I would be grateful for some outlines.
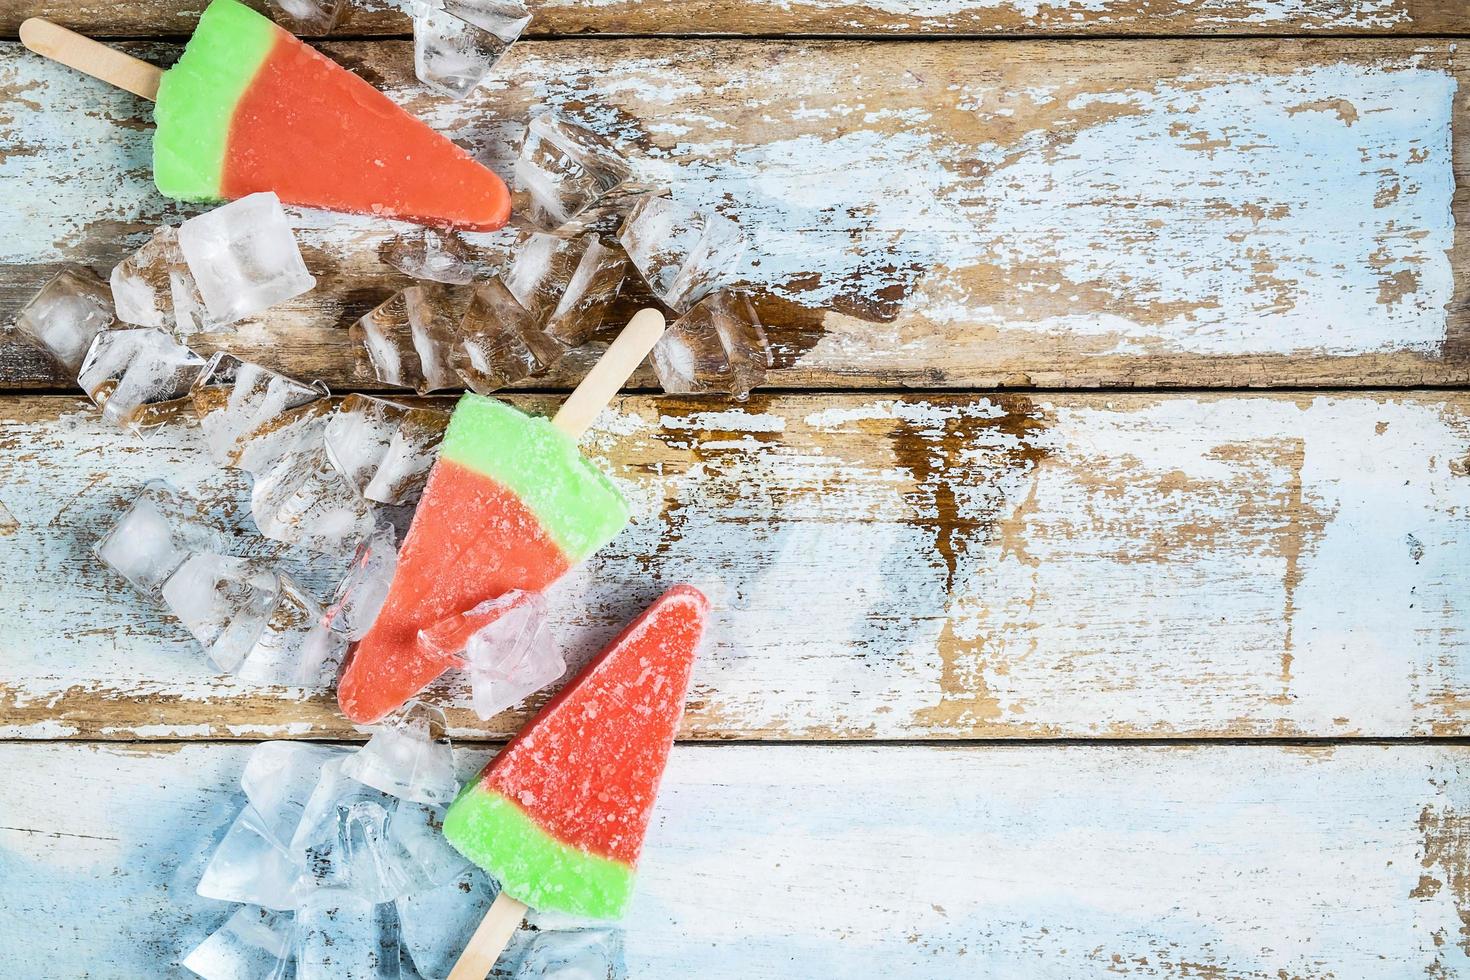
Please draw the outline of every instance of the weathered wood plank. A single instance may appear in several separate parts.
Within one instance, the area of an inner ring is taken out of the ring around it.
[[[838,739],[1081,736],[1358,736],[1465,735],[1470,686],[1470,394],[1340,396],[778,396],[733,411],[705,401],[624,397],[585,443],[631,499],[636,520],[606,551],[554,591],[558,636],[578,664],[669,583],[689,580],[710,590],[718,612],[697,673],[685,734],[692,738]],[[111,431],[69,398],[0,399],[0,498],[15,526],[0,538],[0,607],[12,612],[0,642],[0,734],[22,738],[300,735],[354,737],[328,695],[246,687],[218,677],[187,635],[90,559],[88,549],[144,480],[159,475],[212,500],[222,524],[250,531],[244,483],[213,468],[190,427],[167,428],[145,443]],[[517,729],[523,714],[479,723],[453,680],[434,690],[461,737],[499,737]],[[285,552],[286,565],[322,594],[342,564]],[[248,534],[238,542],[246,553],[273,553]]]
[[[640,978],[857,977],[1211,977],[1217,980],[1450,977],[1470,971],[1469,752],[1463,747],[1359,746],[1324,750],[1259,746],[970,748],[745,746],[679,747],[671,758],[625,933],[627,976]],[[225,918],[228,907],[192,894],[203,859],[243,799],[235,790],[247,745],[139,746],[0,745],[9,786],[0,799],[0,936],[13,976],[177,977],[176,958]],[[485,757],[466,753],[466,775]]]
[[[590,4],[556,0],[532,0],[532,32],[539,35],[634,34],[821,35],[912,34],[1036,36],[1242,34],[1246,35],[1452,33],[1470,31],[1470,15],[1459,0],[1209,0],[1073,0],[1049,3],[1021,0],[809,0],[802,2],[707,0],[697,3],[603,0]],[[144,37],[190,33],[202,7],[198,0],[146,0],[117,5],[100,0],[0,0],[0,36],[14,36],[21,19],[43,15],[94,36]],[[389,3],[361,3],[337,28],[340,35],[403,35],[411,29],[410,21]]]
[[[498,84],[458,105],[429,97],[413,83],[406,42],[337,43],[327,49],[504,172],[527,114],[548,107],[595,127],[638,151],[644,176],[741,220],[753,242],[743,273],[758,287],[779,349],[775,383],[791,386],[1074,386],[1466,383],[1470,378],[1470,309],[1464,291],[1470,142],[1451,135],[1465,125],[1466,71],[1452,41],[1333,41],[961,43],[618,41],[519,44]],[[13,309],[63,260],[107,268],[158,220],[178,216],[149,183],[150,126],[144,105],[8,46],[0,50],[0,178],[8,189],[0,226],[0,304]],[[382,222],[308,212],[300,216],[303,245],[322,283],[312,294],[212,340],[340,386],[351,382],[353,357],[343,327],[393,287],[376,250],[392,229]],[[62,384],[35,357],[0,349],[0,380],[13,386]],[[543,384],[564,385],[587,363],[580,357]],[[493,259],[510,236],[480,237]]]

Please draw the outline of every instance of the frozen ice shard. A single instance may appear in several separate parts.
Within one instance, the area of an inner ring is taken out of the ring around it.
[[[119,319],[127,323],[170,329],[179,334],[190,334],[215,325],[208,316],[196,281],[185,261],[178,243],[178,228],[166,225],[157,229],[147,242],[112,270],[110,283]]]
[[[273,192],[253,193],[183,222],[178,231],[179,247],[197,283],[211,321],[225,325],[260,312],[313,288],[316,281],[308,272],[281,203]]]
[[[640,198],[626,217],[619,236],[624,249],[658,299],[680,312],[686,311],[701,298],[728,280],[735,273],[744,250],[744,241],[737,224],[713,211],[696,209],[667,197],[650,194]]]
[[[459,380],[450,363],[450,351],[454,343],[455,325],[452,305],[445,291],[427,285],[403,289],[357,321],[350,330],[350,338],[362,347],[373,378],[386,384],[415,389],[421,394],[458,386]],[[369,376],[359,365],[359,375]]]
[[[197,887],[197,893],[204,898],[249,904],[280,911],[290,911],[295,907],[297,882],[303,869],[291,856],[284,845],[274,839],[263,817],[247,803],[212,855]]]
[[[76,376],[91,344],[99,333],[110,328],[115,322],[112,298],[107,286],[91,270],[81,266],[67,266],[48,280],[20,311],[15,320],[14,329],[26,343],[46,353],[72,377]]]
[[[627,256],[620,247],[607,244],[591,233],[569,239],[543,233],[531,233],[519,244],[504,281],[518,302],[537,317],[547,335],[569,350],[581,346],[599,329],[609,309],[618,296],[628,268]]]
[[[555,230],[573,219],[629,178],[631,172],[626,162],[610,143],[591,130],[547,113],[536,116],[530,121],[515,167],[516,183],[530,198],[530,217],[535,224],[548,230]]]
[[[262,472],[300,438],[302,431],[322,424],[321,419],[330,408],[326,400],[328,393],[323,383],[305,384],[221,351],[213,356],[192,387],[191,396],[212,458],[222,466],[238,467],[252,473]]]
[[[432,89],[453,99],[463,99],[483,81],[530,21],[530,13],[520,0],[430,0],[413,4],[415,71],[420,81]]]
[[[188,405],[189,389],[204,368],[204,360],[160,330],[154,329],[107,330],[96,335],[79,371],[78,382],[111,423],[136,430],[163,423]]]
[[[476,284],[470,305],[461,322],[458,342],[453,350],[453,364],[465,383],[481,394],[487,394],[514,382],[544,372],[563,355],[564,347],[544,334],[536,316],[522,306],[498,276]]]
[[[662,386],[669,393],[723,393],[739,401],[746,400],[751,390],[763,382],[772,362],[770,346],[762,325],[748,296],[742,293],[722,290],[707,296],[672,324],[653,349],[652,363]]]
[[[247,906],[239,909],[217,930],[183,959],[182,965],[205,980],[280,980],[287,976],[292,944],[293,922],[291,916]]]
[[[455,777],[452,751],[445,733],[445,720],[442,710],[417,701],[413,701],[373,727],[370,741],[344,762],[342,772],[353,779],[401,799],[428,804],[448,804],[460,787]]]
[[[419,228],[397,235],[386,244],[382,257],[390,266],[415,279],[458,285],[469,284],[474,277],[476,261],[473,251],[457,232],[427,228]]]
[[[413,503],[421,492],[448,422],[449,413],[435,409],[409,406],[360,394],[352,394],[343,400],[326,423],[324,435],[326,450],[331,460],[366,499],[379,503],[398,505]]]
[[[158,598],[165,582],[194,552],[223,552],[226,542],[224,535],[211,526],[207,516],[198,503],[185,497],[164,481],[150,481],[109,531],[93,548],[99,559],[121,575],[139,592],[151,598]]]

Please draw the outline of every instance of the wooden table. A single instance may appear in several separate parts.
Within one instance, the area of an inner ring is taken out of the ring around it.
[[[748,266],[778,349],[771,387],[744,405],[659,395],[642,375],[585,442],[633,500],[636,522],[563,593],[559,631],[576,661],[670,582],[706,584],[719,608],[662,798],[626,943],[631,977],[1363,978],[1470,976],[1470,284],[1470,8],[1461,0],[691,0],[552,2],[485,91],[452,105],[415,86],[402,16],[359,12],[323,48],[503,171],[529,111],[549,107],[632,146],[646,174],[741,221],[754,245]],[[320,591],[341,568],[250,538],[244,482],[212,467],[187,425],[141,441],[106,428],[66,380],[21,346],[0,346],[0,765],[0,945],[9,978],[179,976],[176,958],[223,919],[225,907],[192,895],[201,860],[233,815],[242,760],[260,738],[360,739],[327,695],[245,687],[212,672],[189,637],[90,559],[88,548],[142,481],[160,475],[212,501],[246,553],[275,556]],[[65,261],[107,269],[161,221],[183,217],[149,183],[149,107],[5,44],[0,45],[0,308],[6,317]],[[386,224],[307,213],[298,222],[317,290],[205,342],[344,390],[363,389],[344,327],[402,281],[376,258]],[[167,63],[198,11],[183,0],[0,0],[0,30],[40,13]],[[478,723],[458,685],[432,692],[449,710],[467,774],[526,714]],[[586,367],[578,356],[516,403],[544,406]]]

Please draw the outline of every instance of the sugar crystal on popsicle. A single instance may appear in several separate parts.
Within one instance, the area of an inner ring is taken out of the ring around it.
[[[703,634],[709,601],[690,585],[670,589],[632,623],[524,728],[451,805],[444,822],[444,836],[462,853],[500,881],[506,894],[536,909],[597,918],[620,917],[631,895],[635,870],[661,777],[682,713],[696,650]]]

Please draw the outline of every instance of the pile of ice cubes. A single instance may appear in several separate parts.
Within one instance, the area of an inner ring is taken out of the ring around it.
[[[484,394],[547,372],[563,355],[588,343],[602,326],[633,272],[642,277],[654,299],[672,311],[676,319],[654,353],[653,365],[666,392],[721,392],[743,401],[771,367],[769,343],[749,296],[727,287],[738,271],[745,243],[733,221],[711,211],[690,207],[662,193],[642,192],[632,184],[633,166],[606,140],[590,130],[546,113],[531,119],[514,169],[534,229],[522,235],[499,274],[482,278],[474,251],[459,235],[428,230],[398,236],[388,244],[383,258],[419,282],[400,290],[353,324],[350,332],[360,349],[359,376],[424,393],[466,386]],[[615,242],[604,239],[597,229],[610,215],[622,223]]]
[[[108,284],[87,268],[69,265],[52,277],[18,314],[12,330],[23,341],[43,351],[80,385],[109,421],[137,432],[166,421],[188,405],[190,390],[205,369],[205,361],[177,338],[222,326],[262,311],[314,287],[279,199],[272,193],[258,192],[173,226],[160,227],[140,249],[114,267]]]
[[[459,789],[442,711],[413,702],[371,730],[371,739],[358,750],[296,742],[266,742],[254,748],[241,778],[246,804],[217,847],[196,889],[201,897],[240,904],[214,933],[183,958],[183,965],[206,980],[263,980],[293,975],[299,980],[379,980],[383,978],[445,978],[499,889],[497,884],[449,845],[440,832],[446,807]],[[519,930],[498,966],[515,977],[606,977],[623,973],[621,933],[613,929],[539,919],[532,915],[535,928]]]

